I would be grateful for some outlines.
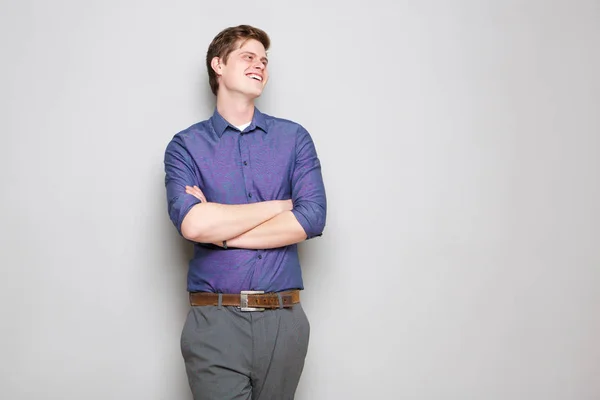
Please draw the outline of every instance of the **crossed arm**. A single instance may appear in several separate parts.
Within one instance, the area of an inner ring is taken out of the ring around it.
[[[302,227],[291,211],[293,207],[291,200],[279,200],[240,205],[227,205],[208,202],[200,189],[196,186],[186,186],[186,192],[202,202],[193,207],[183,220],[182,227],[182,235],[190,240],[222,246],[222,241],[227,240],[228,246],[249,249],[264,249],[281,247],[300,242],[306,239],[307,235]]]
[[[306,130],[300,127],[297,133],[296,144],[295,164],[291,179],[292,195],[290,200],[274,200],[255,203],[234,205],[209,202],[198,186],[190,186],[197,182],[193,159],[182,139],[177,137],[168,145],[165,157],[166,185],[170,217],[182,236],[191,241],[221,245],[223,240],[227,240],[228,246],[249,249],[266,249],[287,246],[320,235],[324,229],[326,216],[326,197],[321,172],[321,168],[312,139]]]

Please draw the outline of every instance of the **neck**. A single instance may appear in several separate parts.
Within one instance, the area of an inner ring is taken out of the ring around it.
[[[223,91],[219,91],[217,98],[217,105],[216,103],[217,110],[222,117],[231,124],[238,126],[247,123],[251,121],[254,113],[254,101],[247,98],[243,98],[238,96],[234,96],[230,93]]]

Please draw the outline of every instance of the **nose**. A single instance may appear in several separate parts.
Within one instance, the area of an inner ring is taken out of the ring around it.
[[[258,60],[254,63],[253,67],[258,69],[263,70],[265,69],[265,65],[262,60]]]

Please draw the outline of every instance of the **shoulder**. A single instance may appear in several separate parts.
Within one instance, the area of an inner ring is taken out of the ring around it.
[[[278,117],[263,113],[268,129],[276,131],[279,133],[284,133],[296,135],[303,135],[308,133],[303,125],[295,121],[289,119]]]
[[[212,129],[210,125],[210,120],[205,120],[196,123],[178,132],[174,135],[172,139],[178,139],[186,141],[194,139],[199,137],[206,136]]]
[[[167,151],[180,147],[188,147],[211,135],[212,129],[210,124],[210,120],[205,120],[196,123],[178,132],[172,136],[167,146]]]

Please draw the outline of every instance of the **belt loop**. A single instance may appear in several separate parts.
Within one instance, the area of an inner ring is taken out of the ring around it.
[[[218,309],[221,310],[222,308],[222,294],[220,291],[218,294]]]
[[[283,307],[283,302],[282,297],[280,293],[280,292],[275,293],[277,294],[279,303],[279,309],[282,309]]]

